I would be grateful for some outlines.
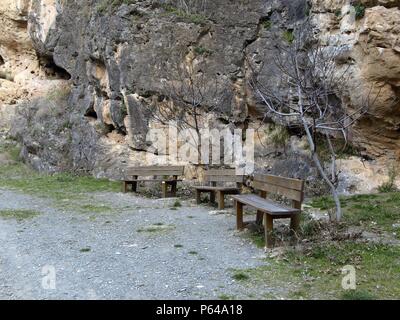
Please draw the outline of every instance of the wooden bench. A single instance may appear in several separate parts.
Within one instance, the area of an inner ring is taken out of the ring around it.
[[[196,192],[196,198],[197,204],[201,204],[201,193],[210,193],[210,202],[215,203],[215,198],[217,195],[218,203],[218,209],[222,211],[225,207],[225,195],[239,194],[243,183],[244,176],[236,175],[236,169],[222,169],[218,170],[207,170],[205,173],[205,181],[210,185],[206,186],[198,186],[194,187]],[[218,183],[227,183],[229,182],[236,183],[236,186],[228,187],[230,186],[218,186]]]
[[[304,181],[295,179],[286,178],[270,175],[260,175],[254,177],[253,188],[258,190],[259,194],[250,194],[234,196],[237,218],[237,229],[242,230],[245,226],[243,219],[243,207],[247,205],[257,209],[257,223],[262,224],[263,220],[265,224],[265,241],[268,248],[272,247],[272,242],[273,220],[276,219],[291,218],[291,223],[290,227],[293,234],[298,231],[302,204],[304,197]],[[266,199],[268,193],[282,196],[292,201],[292,207],[277,203],[271,200]]]
[[[131,192],[137,192],[139,182],[161,182],[162,188],[162,197],[165,198],[169,196],[175,197],[177,190],[177,183],[181,181],[177,178],[184,175],[184,166],[150,166],[146,167],[131,167],[125,170],[124,173],[125,176],[123,182],[123,192],[125,193],[129,191],[129,186],[131,186]],[[141,179],[138,177],[153,177],[150,179]],[[168,186],[170,186],[170,193],[168,190]]]

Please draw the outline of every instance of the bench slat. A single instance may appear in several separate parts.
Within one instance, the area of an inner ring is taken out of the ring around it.
[[[300,191],[289,189],[282,187],[274,185],[264,184],[266,183],[261,183],[257,181],[253,181],[253,187],[256,189],[268,192],[272,194],[279,195],[289,198],[289,199],[301,202],[303,201],[303,193]]]
[[[181,182],[184,180],[176,179],[127,179],[124,181],[129,182]]]
[[[236,169],[210,169],[205,172],[206,177],[207,176],[209,175],[212,176],[235,176],[236,174]]]
[[[242,195],[232,196],[235,200],[241,203],[252,206],[258,210],[271,214],[271,215],[284,216],[286,215],[289,216],[300,212],[300,210],[293,208],[288,207],[274,202],[270,200],[262,198],[260,196],[253,194],[245,194],[247,195]]]
[[[303,191],[304,187],[304,181],[302,180],[287,178],[271,175],[259,175],[254,177],[254,181],[260,182],[261,183],[265,183],[281,187],[295,190],[299,191]]]
[[[195,186],[194,189],[202,191],[219,191],[228,192],[228,191],[237,192],[235,191],[239,192],[239,189],[234,187],[224,187],[202,186]]]
[[[174,176],[172,175],[181,176],[184,174],[184,169],[183,165],[178,167],[134,167],[128,168],[124,170],[124,174],[128,176]]]
[[[236,175],[230,176],[220,176],[208,175],[210,176],[205,176],[205,180],[208,182],[234,182],[243,183],[244,176],[237,176]]]

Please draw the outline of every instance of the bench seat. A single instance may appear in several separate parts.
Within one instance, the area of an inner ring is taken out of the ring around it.
[[[181,182],[184,180],[180,179],[125,179],[126,182],[163,182],[168,183]]]
[[[238,201],[243,204],[252,206],[258,210],[275,216],[283,216],[287,215],[289,219],[293,214],[300,213],[300,210],[279,204],[271,200],[263,198],[255,194],[245,194],[243,195],[239,195],[233,196],[234,200]]]
[[[208,191],[213,192],[217,191],[228,192],[235,192],[239,193],[240,191],[240,189],[236,187],[227,187],[209,186],[195,186],[194,189],[199,190],[204,192]]]

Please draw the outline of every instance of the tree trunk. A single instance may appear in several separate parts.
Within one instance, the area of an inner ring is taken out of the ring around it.
[[[341,204],[340,201],[336,188],[329,178],[325,171],[317,154],[315,148],[315,143],[311,132],[307,122],[304,117],[305,116],[301,115],[301,118],[306,135],[311,149],[313,154],[312,157],[315,164],[320,174],[330,188],[336,207],[336,221],[338,222],[341,220],[342,216]],[[301,109],[302,111],[302,106]]]
[[[313,156],[313,160],[318,170],[322,177],[331,189],[331,193],[333,197],[336,207],[336,221],[338,222],[340,221],[342,217],[342,213],[340,200],[336,188],[332,182],[330,180],[325,172],[323,167],[317,154],[314,151]]]

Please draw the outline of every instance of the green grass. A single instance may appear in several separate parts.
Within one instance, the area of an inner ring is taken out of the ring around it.
[[[84,212],[93,213],[104,213],[113,211],[113,208],[110,207],[105,205],[98,205],[86,204],[81,206],[80,205],[79,209]]]
[[[182,203],[178,200],[176,200],[173,205],[174,208],[178,208],[182,207]]]
[[[166,13],[169,14],[177,16],[177,17],[183,21],[188,23],[199,24],[203,24],[207,22],[207,17],[201,14],[187,12],[177,7],[171,5],[165,4],[164,3],[163,7]]]
[[[232,276],[233,279],[237,281],[245,281],[250,279],[250,276],[247,274],[243,272],[235,272]]]
[[[0,154],[3,153],[4,153],[8,154],[11,160],[18,161],[21,150],[21,148],[17,146],[9,144],[5,145],[0,145]]]
[[[162,223],[157,223],[155,224],[143,227],[137,230],[137,232],[142,233],[153,233],[164,232],[169,231],[175,229],[175,226],[173,225],[166,225]]]
[[[77,176],[69,173],[49,174],[41,174],[20,163],[0,167],[0,186],[22,192],[59,201],[66,201],[74,199],[80,199],[84,198],[84,194],[95,192],[118,192],[120,189],[120,183],[111,181],[104,179],[98,179],[88,176]]]
[[[235,297],[230,295],[224,294],[220,294],[218,297],[219,300],[235,300]]]
[[[359,3],[355,3],[354,6],[355,12],[355,16],[357,20],[361,19],[365,16],[365,12],[366,8],[363,4]]]
[[[98,13],[103,14],[111,9],[113,9],[113,10],[117,8],[123,4],[130,5],[130,4],[134,4],[138,1],[136,0],[102,0],[97,6],[96,8]]]
[[[269,287],[287,288],[284,297],[296,299],[376,299],[397,299],[400,295],[400,248],[387,245],[348,242],[318,244],[303,252],[290,250],[280,259],[268,259],[268,265],[253,269],[236,271],[235,276],[247,280],[244,285],[255,288],[261,283],[268,283]],[[353,265],[356,269],[357,291],[345,291],[341,285],[343,276],[341,270],[346,265]],[[263,291],[257,293],[262,296]]]
[[[33,218],[41,214],[40,212],[32,210],[20,210],[9,209],[5,210],[0,210],[0,218],[7,219],[16,219],[14,220],[20,221]]]
[[[369,293],[370,292],[359,290],[350,290],[343,292],[343,293],[341,297],[342,300],[373,300],[378,298],[374,296]]]
[[[396,231],[392,225],[400,222],[400,192],[393,192],[393,193],[358,195],[347,197],[341,197],[341,202],[343,209],[343,219],[345,223],[349,225],[362,226],[368,229],[379,229],[390,233]],[[323,210],[328,210],[334,208],[334,203],[332,197],[321,197],[312,200],[309,204],[313,207]]]
[[[80,252],[83,253],[87,253],[91,251],[91,248],[87,247],[88,248],[84,248],[80,249]]]
[[[292,30],[286,30],[285,32],[284,30],[282,37],[283,35],[283,39],[287,41],[289,44],[294,43],[292,42],[296,39],[295,38],[294,34]]]

